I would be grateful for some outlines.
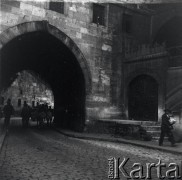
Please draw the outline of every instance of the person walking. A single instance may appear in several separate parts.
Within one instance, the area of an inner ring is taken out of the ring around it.
[[[171,146],[174,146],[175,144],[175,142],[172,131],[173,127],[173,125],[175,122],[176,121],[171,122],[170,119],[172,115],[172,114],[171,110],[167,109],[165,109],[164,112],[165,112],[162,116],[161,131],[159,142],[159,146],[162,146],[163,145],[163,141],[166,134],[168,136],[168,140],[171,142]]]
[[[11,115],[13,115],[14,111],[14,109],[11,103],[11,99],[8,99],[7,102],[7,104],[5,105],[3,109],[4,119],[4,124],[7,131],[8,131],[9,126],[10,122]]]
[[[27,104],[26,101],[24,101],[24,105],[22,109],[21,115],[22,119],[22,123],[23,127],[28,127],[30,115],[30,109]]]
[[[53,109],[49,106],[47,110],[47,125],[50,126],[51,126],[53,117],[52,110]]]

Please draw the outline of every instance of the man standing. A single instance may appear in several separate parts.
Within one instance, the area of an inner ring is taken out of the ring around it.
[[[161,132],[159,142],[159,146],[162,146],[163,145],[163,141],[166,134],[168,136],[168,140],[171,142],[171,146],[174,146],[175,142],[172,131],[173,127],[173,124],[175,124],[170,122],[170,117],[172,114],[172,112],[168,109],[163,110],[166,112],[162,115],[162,117]]]
[[[8,98],[7,103],[4,107],[3,109],[3,113],[5,118],[4,121],[5,127],[8,131],[9,124],[10,122],[10,118],[13,113],[14,113],[14,109],[12,105],[11,104],[11,99],[9,99]]]
[[[29,108],[27,103],[25,102],[27,101],[24,101],[24,105],[21,113],[22,119],[22,123],[23,127],[28,127],[30,115],[30,108]]]

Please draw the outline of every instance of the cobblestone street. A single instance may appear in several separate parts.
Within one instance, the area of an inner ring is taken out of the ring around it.
[[[0,157],[0,180],[37,180],[35,179],[44,180],[106,180],[108,176],[108,157],[119,157],[122,159],[125,157],[130,159],[125,168],[130,170],[134,162],[139,162],[144,165],[147,163],[158,162],[158,158],[167,163],[171,162],[180,163],[180,156],[174,155],[153,150],[148,150],[130,145],[104,142],[100,142],[88,140],[82,140],[69,138],[49,129],[46,128],[38,130],[35,126],[28,129],[23,129],[21,126],[20,121],[16,119],[11,121],[11,125],[9,133],[5,141]],[[152,173],[152,179],[157,179],[155,169]]]

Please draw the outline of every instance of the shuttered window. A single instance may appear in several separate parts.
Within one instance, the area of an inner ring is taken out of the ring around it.
[[[105,23],[105,6],[99,4],[95,4],[94,2],[93,7],[93,23],[95,23],[99,25],[103,25],[104,27]]]
[[[50,2],[49,7],[50,10],[63,14],[64,14],[64,2]]]

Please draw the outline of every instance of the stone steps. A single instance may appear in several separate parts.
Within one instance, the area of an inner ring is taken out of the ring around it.
[[[157,141],[158,140],[159,140],[161,129],[160,123],[159,123],[155,125],[150,125],[152,126],[149,125],[145,126],[147,125],[143,126],[142,126],[147,132],[148,133],[152,136],[152,139]]]
[[[154,137],[159,137],[160,135],[160,131],[146,131],[149,133]]]
[[[144,121],[127,120],[115,119],[101,119],[97,121],[91,121],[94,123],[93,126],[88,127],[87,131],[89,132],[93,132],[109,134],[109,133],[114,134],[118,134],[118,132],[123,132],[124,135],[128,135],[124,132],[122,131],[126,129],[122,129],[128,127],[133,127],[134,131],[136,126],[136,128],[140,126],[141,127],[145,130],[147,131],[147,133],[151,135],[153,140],[158,140],[160,136],[160,122]]]
[[[144,121],[134,120],[130,120],[116,119],[111,119],[113,120],[109,119],[100,119],[97,121],[104,122],[108,122],[113,123],[114,122],[118,124],[129,124],[134,125],[149,126],[160,126],[160,122],[148,121]]]
[[[159,135],[158,137],[153,137],[152,139],[153,141],[157,141],[158,143],[159,139]],[[168,141],[168,137],[164,137],[164,141]]]
[[[141,126],[147,131],[160,131],[161,127],[162,126],[157,126],[159,125],[155,126]]]

